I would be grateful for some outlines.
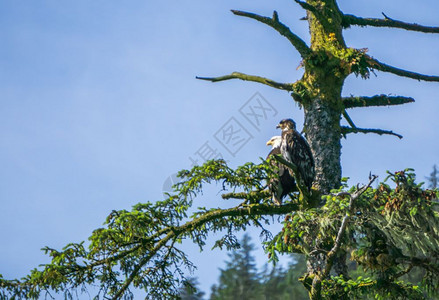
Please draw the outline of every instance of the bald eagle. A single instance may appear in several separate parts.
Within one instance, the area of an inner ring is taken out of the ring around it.
[[[276,128],[280,128],[282,131],[282,137],[280,149],[282,156],[288,161],[296,165],[298,173],[296,175],[300,176],[305,185],[308,189],[310,191],[315,175],[315,169],[313,156],[310,147],[305,139],[296,129],[296,123],[291,119],[285,119],[280,121],[280,122]]]
[[[297,190],[294,177],[292,177],[286,166],[283,165],[274,160],[271,160],[271,164],[278,169],[278,173],[279,177],[275,179],[271,179],[269,183],[269,188],[272,193],[272,199],[273,203],[280,206],[284,197],[292,192]],[[274,136],[265,144],[273,146],[267,157],[268,160],[272,155],[277,155],[281,154],[280,148],[282,139],[281,136]]]

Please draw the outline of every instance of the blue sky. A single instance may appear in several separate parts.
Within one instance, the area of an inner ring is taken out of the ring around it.
[[[196,80],[195,76],[218,76],[237,71],[264,76],[283,82],[293,82],[301,77],[303,70],[296,70],[301,58],[287,41],[271,29],[254,21],[232,15],[229,9],[240,9],[268,15],[277,9],[281,20],[308,42],[309,38],[307,23],[299,20],[305,12],[291,0],[191,1],[74,1],[69,2],[51,1],[0,1],[0,40],[0,194],[1,208],[0,229],[0,273],[7,278],[20,277],[47,259],[39,249],[46,245],[59,249],[68,242],[86,240],[93,229],[99,227],[112,209],[128,209],[135,203],[162,199],[162,189],[166,178],[183,168],[189,168],[200,147],[207,142],[235,166],[250,161],[256,162],[268,152],[265,142],[277,133],[275,126],[280,119],[292,116],[302,128],[303,114],[287,93],[256,84],[237,81],[213,83]],[[414,167],[421,180],[430,173],[433,164],[439,163],[438,119],[439,105],[439,83],[425,83],[378,72],[366,81],[351,76],[346,82],[342,95],[394,94],[413,97],[417,102],[398,107],[350,110],[350,114],[357,126],[390,129],[404,135],[402,140],[390,136],[350,135],[342,143],[343,175],[351,178],[351,183],[365,182],[370,171],[384,177],[385,171]],[[353,28],[344,32],[347,44],[352,47],[369,49],[369,54],[391,65],[423,73],[439,75],[439,35],[426,34],[380,28]],[[343,0],[338,3],[343,11],[361,16],[380,17],[382,11],[392,18],[429,25],[438,25],[439,2],[433,0],[411,1]],[[198,249],[185,245],[199,267],[196,273],[205,291],[215,282],[226,253],[218,251],[199,253]],[[232,117],[246,127],[253,138],[234,156],[227,152],[213,135]],[[256,92],[276,109],[258,128],[252,127],[238,111]],[[210,196],[202,198],[196,205],[221,205],[214,187]],[[258,261],[263,262],[266,257],[260,252]]]

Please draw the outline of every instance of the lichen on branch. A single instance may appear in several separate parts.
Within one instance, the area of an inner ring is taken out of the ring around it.
[[[262,16],[253,13],[236,10],[231,10],[233,14],[253,19],[263,23],[271,27],[283,36],[287,38],[290,42],[297,50],[304,59],[308,55],[311,50],[303,40],[295,34],[285,25],[279,21],[278,15],[275,10],[272,18]]]
[[[405,77],[413,79],[420,81],[439,82],[439,76],[431,75],[427,75],[410,71],[391,66],[371,57],[369,57],[368,60],[370,67],[371,68],[376,70],[393,74],[398,76]]]
[[[403,138],[403,136],[392,131],[388,130],[377,129],[369,128],[363,128],[353,127],[341,126],[341,131],[343,135],[345,135],[353,133],[365,133],[363,134],[371,133],[381,135],[392,135],[397,137],[401,139]]]
[[[421,32],[426,33],[439,33],[439,27],[425,26],[414,23],[408,23],[390,18],[383,13],[385,19],[373,18],[364,18],[349,14],[344,14],[342,24],[344,28],[348,28],[352,25],[362,26],[385,27],[405,29],[405,30]]]
[[[245,81],[250,81],[260,83],[275,88],[288,91],[293,91],[294,87],[293,84],[287,83],[280,83],[270,79],[263,77],[254,75],[250,75],[238,72],[234,72],[229,75],[222,76],[216,77],[201,77],[197,76],[196,79],[214,82],[216,82],[234,79],[239,79]]]
[[[371,97],[365,96],[359,96],[343,97],[342,99],[344,107],[347,108],[370,107],[375,106],[389,106],[400,105],[415,102],[414,98],[409,97],[399,96],[392,96],[381,94],[382,95],[369,96]]]

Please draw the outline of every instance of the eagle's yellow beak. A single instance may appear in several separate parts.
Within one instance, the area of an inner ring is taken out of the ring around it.
[[[268,146],[272,145],[272,140],[270,140],[266,142],[267,147]]]

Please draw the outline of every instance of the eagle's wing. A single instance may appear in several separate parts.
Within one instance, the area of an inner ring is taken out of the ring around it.
[[[310,148],[307,142],[296,130],[290,130],[283,133],[282,151],[282,155],[288,160],[296,165],[299,173],[306,185],[310,188],[315,174],[314,159]]]
[[[271,160],[272,167],[277,167],[278,171],[279,179],[271,179],[268,184],[271,191],[273,195],[273,201],[276,205],[280,205],[282,203],[282,199],[287,195],[292,192],[296,190],[296,185],[294,177],[290,173],[287,167],[280,163],[275,160]],[[281,154],[280,146],[271,150],[267,157],[267,160],[272,155],[277,155]]]
[[[283,165],[279,163],[275,160],[272,160],[271,163],[274,166],[278,167],[279,171],[279,176],[283,176],[286,170],[286,167]],[[281,153],[280,147],[276,147],[278,148],[273,148],[268,155],[266,159],[268,159],[273,155],[280,155]]]

